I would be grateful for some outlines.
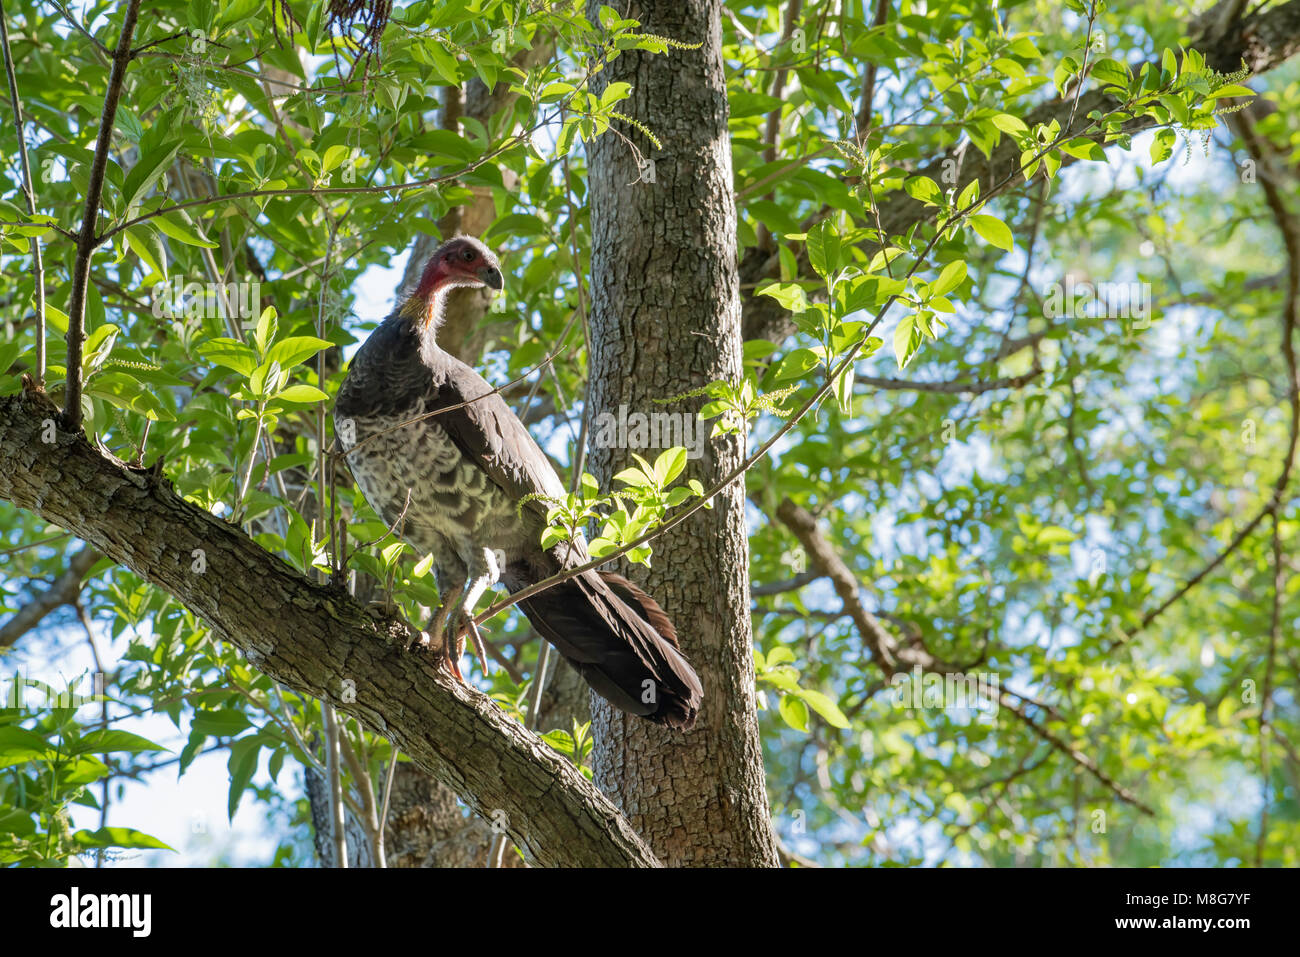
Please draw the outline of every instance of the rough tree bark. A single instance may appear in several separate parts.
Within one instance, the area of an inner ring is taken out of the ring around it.
[[[531,862],[552,866],[653,866],[659,862],[616,809],[569,762],[507,716],[485,696],[460,685],[436,667],[430,655],[403,649],[417,633],[402,621],[374,617],[342,589],[316,584],[259,546],[239,530],[176,495],[159,470],[132,469],[94,449],[83,436],[57,430],[58,408],[40,391],[0,398],[0,497],[69,530],[110,558],[171,594],[211,625],[214,635],[235,645],[265,674],[299,692],[326,700],[390,739],[418,765],[448,786],[479,814],[500,823]]]
[[[661,154],[635,129],[622,129],[654,163],[642,168],[627,143],[613,134],[601,137],[589,146],[592,236],[591,415],[616,414],[621,403],[630,411],[692,413],[700,399],[656,406],[652,400],[684,393],[717,379],[736,380],[741,372],[740,308],[727,98],[721,51],[721,10],[717,0],[640,0],[619,11],[642,22],[642,31],[702,45],[698,50],[622,54],[596,76],[596,94],[616,80],[632,83],[633,95],[618,108],[648,126],[664,144]],[[626,569],[667,609],[704,684],[705,696],[698,726],[685,736],[636,720],[593,698],[595,781],[614,798],[666,865],[777,866],[779,859],[770,821],[756,714],[743,486],[736,482],[680,528],[656,541],[652,570]],[[710,486],[741,462],[743,447],[735,436],[713,440],[686,473]],[[603,482],[632,462],[630,449],[601,448],[596,440],[590,452],[593,470]],[[601,2],[591,0],[587,15],[594,21]]]

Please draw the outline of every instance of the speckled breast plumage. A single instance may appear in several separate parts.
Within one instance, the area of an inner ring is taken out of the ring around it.
[[[401,414],[352,418],[353,428],[337,430],[346,452],[361,444],[359,449],[346,458],[362,494],[379,515],[422,555],[432,553],[441,587],[464,582],[471,550],[489,548],[511,561],[516,542],[533,540],[506,493],[489,479],[486,473],[463,455],[434,417],[410,421],[433,410],[425,400]]]

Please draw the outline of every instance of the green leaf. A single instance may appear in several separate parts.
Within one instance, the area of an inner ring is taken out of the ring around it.
[[[1017,135],[1023,135],[1029,132],[1027,125],[1020,119],[1008,113],[1001,113],[992,117],[991,121],[998,129],[1010,134]]]
[[[833,390],[841,413],[847,415],[851,413],[853,394],[853,386],[855,375],[855,366],[850,362],[837,377],[833,384]]]
[[[89,849],[113,847],[135,849],[151,849],[176,850],[157,838],[134,829],[126,827],[105,827],[92,831],[83,829],[76,832],[71,838],[80,847]]]
[[[327,340],[311,336],[299,336],[282,339],[272,344],[266,354],[267,360],[278,362],[282,369],[290,369],[333,344]]]
[[[299,403],[312,403],[329,399],[328,394],[313,386],[304,384],[295,384],[274,394],[274,398],[279,401]]]
[[[325,8],[328,4],[328,0],[315,0],[309,8],[306,19],[303,25],[308,44],[308,52],[314,52],[315,48],[319,44]]]
[[[780,699],[779,710],[782,717],[789,726],[803,732],[810,730],[808,726],[809,714],[808,707],[802,699],[790,694],[786,694]]]
[[[683,447],[674,447],[666,450],[658,456],[654,464],[654,472],[659,482],[660,487],[664,487],[671,483],[682,471],[687,463],[687,450]]]
[[[928,205],[938,205],[942,197],[942,192],[937,184],[927,176],[917,175],[909,178],[904,184],[905,191],[913,198]]]
[[[1104,58],[1097,61],[1091,68],[1091,74],[1094,80],[1104,85],[1114,85],[1119,86],[1127,90],[1132,81],[1131,73],[1128,67],[1111,58]]]
[[[268,348],[278,331],[278,323],[277,312],[274,306],[268,306],[262,312],[257,323],[253,338],[259,355],[265,356]]]
[[[774,381],[781,382],[803,377],[811,370],[820,367],[821,362],[816,353],[807,348],[801,348],[793,351],[783,358],[774,376]]]
[[[322,157],[321,166],[322,172],[328,172],[340,166],[348,157],[350,153],[350,147],[336,144],[327,148]]]
[[[941,296],[954,289],[964,281],[967,275],[967,266],[964,260],[957,260],[945,266],[940,275],[930,287],[929,291],[930,295]]]
[[[38,733],[11,726],[0,726],[0,768],[9,767],[38,759],[54,751],[54,746]]]
[[[792,312],[799,313],[806,311],[808,307],[807,295],[803,287],[796,283],[787,283],[773,282],[756,290],[757,294],[771,297],[775,299],[785,308]]]
[[[986,214],[973,214],[969,217],[975,231],[983,238],[993,246],[1009,251],[1013,249],[1013,237],[1011,231],[1001,220],[994,216]]]
[[[600,97],[600,104],[601,108],[607,108],[624,99],[630,94],[632,87],[630,83],[618,81],[609,84]]]
[[[177,140],[159,147],[140,159],[127,176],[122,191],[126,201],[126,210],[136,206],[149,190],[172,164],[182,141]]]
[[[200,344],[197,351],[202,356],[215,364],[232,370],[245,377],[250,377],[258,365],[256,353],[246,344],[230,338],[216,338]]]
[[[807,233],[807,246],[809,253],[809,260],[815,271],[824,278],[839,270],[840,250],[840,240],[834,225],[828,220],[822,220]]]
[[[1077,137],[1060,145],[1060,151],[1078,159],[1093,161],[1105,161],[1105,149],[1099,144],[1084,137]]]
[[[1152,141],[1150,149],[1150,159],[1153,164],[1161,163],[1172,155],[1177,139],[1177,134],[1173,129],[1165,128],[1157,131]]]
[[[895,329],[894,336],[894,349],[898,365],[900,369],[905,367],[911,359],[919,342],[919,338],[916,334],[916,318],[914,313],[902,317]]]
[[[1249,96],[1253,97],[1257,95],[1255,91],[1246,86],[1238,84],[1230,84],[1213,91],[1203,98],[1207,101],[1227,97]]]
[[[91,753],[130,752],[168,752],[168,749],[134,733],[111,729],[98,729],[90,732],[81,737],[70,750],[71,754],[77,755]]]
[[[258,759],[262,743],[259,736],[247,736],[231,743],[228,765],[230,776],[230,785],[228,799],[228,818],[232,821],[242,796],[257,769]]]
[[[221,709],[210,711],[196,711],[191,728],[198,733],[214,737],[229,737],[237,734],[250,726],[249,720],[243,712],[232,709]]]
[[[218,248],[218,244],[207,239],[200,228],[194,223],[185,210],[179,210],[155,217],[148,221],[169,237],[187,245],[211,249]]]
[[[1162,81],[1166,82],[1177,76],[1178,70],[1175,53],[1171,48],[1165,48],[1162,54],[1161,66],[1162,70]]]
[[[825,720],[834,727],[844,729],[849,727],[849,722],[834,700],[827,695],[819,691],[810,689],[802,689],[801,694],[802,699]]]
[[[619,472],[613,476],[614,480],[619,481],[626,485],[636,487],[653,487],[653,483],[648,475],[637,469],[633,468],[629,468]]]
[[[1037,542],[1041,544],[1046,544],[1067,543],[1075,541],[1077,537],[1075,534],[1067,529],[1057,526],[1049,526],[1040,530],[1036,538]]]

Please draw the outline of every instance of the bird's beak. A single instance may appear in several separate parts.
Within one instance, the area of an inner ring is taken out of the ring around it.
[[[487,286],[495,290],[499,290],[503,288],[503,279],[500,270],[494,266],[484,266],[479,268],[478,273],[478,278]]]

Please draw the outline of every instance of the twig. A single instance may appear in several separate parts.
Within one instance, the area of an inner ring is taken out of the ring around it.
[[[865,153],[865,142],[870,130],[870,124],[877,74],[877,63],[871,59],[864,68],[863,87],[858,115],[856,119],[859,138]],[[873,22],[870,27],[872,31],[879,29],[887,20],[889,12],[889,0],[878,0]]]
[[[67,568],[48,589],[20,608],[13,615],[0,629],[0,648],[10,647],[24,634],[34,627],[53,610],[65,604],[76,604],[84,577],[103,555],[87,545],[69,559]]]
[[[379,862],[382,851],[382,842],[380,835],[382,828],[372,779],[368,768],[361,762],[346,735],[340,728],[340,742],[342,755],[352,775],[354,783],[361,796],[363,813],[360,817],[364,830],[369,841],[374,859]]]
[[[342,797],[340,728],[332,704],[322,699],[319,703],[323,713],[326,744],[326,759],[327,779],[329,790],[330,836],[334,851],[335,866],[344,869],[348,867],[346,832],[346,822]]]
[[[379,826],[377,840],[377,867],[387,868],[385,834],[391,801],[391,797],[395,773],[400,753],[395,745],[390,741],[392,755],[387,772],[379,820]]]
[[[1260,813],[1260,820],[1255,849],[1255,866],[1262,868],[1268,828],[1271,784],[1271,771],[1269,731],[1272,723],[1274,675],[1278,645],[1280,640],[1282,603],[1285,582],[1278,514],[1272,515],[1272,562],[1274,574],[1268,651],[1258,726],[1262,799]]]
[[[11,52],[7,27],[7,15],[0,1],[0,43],[3,47],[3,58],[14,117],[22,176],[22,188],[29,214],[35,215],[37,211],[24,130],[24,119]],[[32,236],[30,240],[32,248],[35,286],[36,336],[37,353],[35,378],[38,385],[43,386],[46,363],[46,327],[43,259],[39,237]]]
[[[782,100],[785,83],[788,76],[788,67],[783,65],[775,73],[769,95],[777,102],[777,106],[767,115],[764,135],[765,145],[763,156],[764,165],[776,162],[780,135],[781,116],[786,105]],[[780,47],[789,42],[802,11],[802,0],[789,0],[785,15]],[[760,249],[770,249],[772,245],[770,232],[765,224],[760,223],[757,235],[757,243]],[[768,193],[768,198],[772,199],[772,194]]]
[[[912,391],[951,394],[963,394],[978,395],[995,390],[1020,388],[1041,375],[1044,370],[1040,367],[1036,367],[1021,375],[984,381],[963,381],[931,382],[862,376],[857,376],[857,381],[864,385],[884,390],[897,391]]]
[[[764,584],[751,584],[750,593],[751,598],[769,597],[800,589],[823,576],[821,572],[814,570],[810,570],[798,574],[792,579]]]
[[[1092,0],[1089,6],[1088,22],[1080,70],[1074,98],[1067,122],[1064,128],[1068,133],[1074,121],[1086,79],[1092,37],[1098,10],[1097,0]]]
[[[88,181],[86,201],[72,275],[71,303],[68,313],[66,395],[62,421],[66,431],[75,432],[80,431],[82,420],[81,399],[83,386],[81,368],[83,349],[86,299],[91,256],[99,241],[95,233],[106,168],[116,114],[125,74],[130,58],[130,44],[140,5],[140,0],[128,0],[119,42],[112,58],[112,66],[98,133],[95,153]]]

